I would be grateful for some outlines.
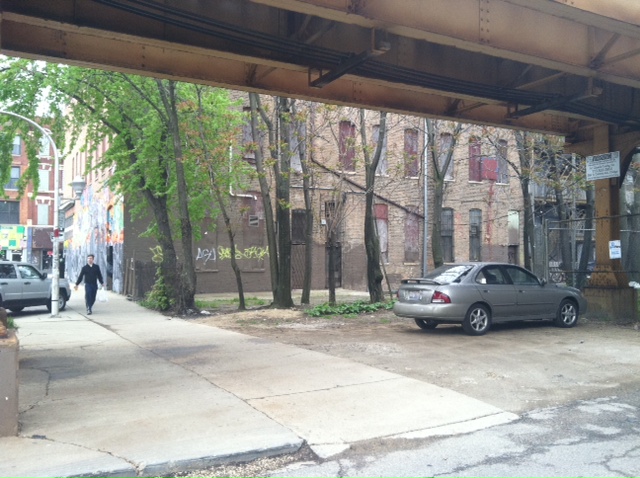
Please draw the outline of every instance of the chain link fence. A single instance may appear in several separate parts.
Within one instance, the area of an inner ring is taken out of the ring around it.
[[[625,273],[629,281],[640,282],[640,214],[628,214],[619,216],[593,219],[593,227],[585,227],[585,219],[557,220],[545,220],[542,225],[536,227],[535,234],[536,246],[534,250],[534,271],[538,276],[543,277],[550,282],[567,284],[580,288],[586,286],[590,277],[599,272],[595,270],[596,260],[596,232],[599,224],[603,226],[603,221],[612,221],[619,226],[619,236],[612,239],[620,239],[621,253],[621,259],[614,259],[614,273],[620,271]]]

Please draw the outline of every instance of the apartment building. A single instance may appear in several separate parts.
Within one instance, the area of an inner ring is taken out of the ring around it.
[[[54,162],[52,146],[47,138],[42,138],[38,153],[39,161],[39,185],[36,190],[32,184],[27,185],[23,195],[19,198],[18,183],[27,169],[29,163],[26,145],[22,137],[18,135],[13,139],[11,174],[9,182],[3,186],[6,197],[0,200],[0,259],[28,262],[45,271],[51,270],[53,250],[52,243],[54,204]]]

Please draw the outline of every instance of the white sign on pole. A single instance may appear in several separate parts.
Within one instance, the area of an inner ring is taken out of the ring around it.
[[[621,241],[619,240],[611,240],[613,241],[609,241],[609,247],[610,259],[621,259]]]
[[[587,181],[596,180],[616,177],[620,176],[620,152],[612,152],[591,156],[587,156],[586,162]]]

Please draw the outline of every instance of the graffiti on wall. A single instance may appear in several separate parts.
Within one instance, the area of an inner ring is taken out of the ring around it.
[[[66,276],[72,281],[76,280],[88,254],[94,254],[96,263],[100,266],[107,286],[115,292],[122,293],[124,288],[123,246],[124,236],[124,214],[123,201],[106,187],[97,189],[97,185],[91,184],[85,190],[80,201],[76,202],[72,232],[71,238],[65,241],[64,253]]]
[[[231,260],[231,248],[220,246],[216,248],[204,248],[198,247],[195,263],[205,265],[210,262],[215,262],[218,260]],[[236,249],[235,257],[237,260],[248,259],[257,259],[261,260],[269,256],[268,249],[265,247],[254,247],[242,249]]]

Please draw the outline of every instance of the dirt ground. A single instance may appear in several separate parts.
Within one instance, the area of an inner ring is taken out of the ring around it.
[[[538,322],[495,325],[486,336],[479,337],[466,336],[460,326],[442,325],[431,331],[422,331],[412,320],[397,318],[390,310],[352,317],[310,317],[300,309],[262,309],[240,312],[229,309],[213,311],[194,320],[201,323],[341,357],[460,392],[515,413],[519,413],[536,408],[561,405],[572,400],[614,395],[619,388],[636,387],[640,381],[640,332],[637,324],[623,326],[583,319],[573,329],[562,329]]]

